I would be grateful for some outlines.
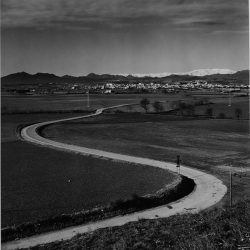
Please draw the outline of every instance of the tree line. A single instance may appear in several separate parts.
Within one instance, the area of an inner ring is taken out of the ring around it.
[[[172,105],[173,110],[177,110],[179,114],[179,115],[183,116],[185,114],[184,113],[189,116],[194,116],[195,114],[195,106],[200,105],[204,105],[209,104],[209,102],[205,100],[202,100],[194,104],[190,104],[180,101],[174,102]],[[157,113],[165,111],[164,110],[163,102],[158,101],[154,101],[152,104],[152,106]],[[147,113],[149,112],[149,108],[151,103],[149,99],[145,98],[144,98],[140,101],[140,105],[145,111]],[[214,110],[212,107],[208,107],[205,111],[204,115],[211,118],[214,116]],[[236,108],[234,112],[238,120],[239,120],[242,115],[242,111],[240,108]],[[217,117],[222,119],[227,117],[225,115],[224,113],[220,113]]]

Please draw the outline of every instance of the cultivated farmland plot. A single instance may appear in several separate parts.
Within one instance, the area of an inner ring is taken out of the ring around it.
[[[29,114],[22,114],[22,109],[9,112],[2,117],[2,155],[2,170],[4,195],[2,196],[3,210],[2,226],[6,226],[46,218],[63,213],[70,213],[103,205],[119,199],[128,199],[134,194],[143,195],[157,191],[167,183],[173,182],[175,177],[171,174],[158,169],[153,169],[146,167],[69,154],[31,145],[17,140],[17,127],[21,125],[62,118],[76,116],[69,104],[75,102],[73,97],[55,99],[56,104],[51,109],[57,113],[46,113],[47,105],[52,105],[53,100],[48,98],[48,102],[40,111],[40,96]],[[213,108],[213,114],[215,118],[223,111],[226,115],[221,119],[211,119],[205,118],[183,117],[179,115],[169,115],[165,112],[173,108],[172,103],[177,101],[180,96],[158,96],[164,108],[164,113],[154,113],[153,102],[157,100],[157,95],[151,96],[151,102],[148,115],[139,104],[133,104],[140,101],[141,96],[134,96],[130,99],[131,106],[114,109],[107,113],[96,117],[51,125],[46,127],[41,131],[42,135],[53,140],[130,155],[139,156],[155,159],[174,162],[177,155],[181,155],[182,163],[215,174],[228,185],[228,172],[231,168],[240,173],[250,171],[247,166],[249,162],[248,121],[248,101],[234,98],[229,108],[227,98],[213,99],[214,104],[203,105],[195,107],[195,114],[203,116],[207,108]],[[234,188],[235,201],[240,194],[246,197],[249,196],[249,176],[245,175],[242,179],[235,179]],[[97,97],[94,101],[99,104],[95,107],[105,106],[103,100],[105,99],[109,105],[124,102],[125,95],[120,98],[109,99]],[[191,97],[183,97],[182,100],[191,103],[196,100]],[[234,111],[239,107],[242,111],[240,117],[236,117]],[[27,98],[25,105],[30,104],[35,100]],[[225,198],[221,203],[228,203],[228,197]],[[66,108],[68,112],[56,112]],[[9,157],[15,151],[15,158]],[[76,97],[76,103],[82,101]],[[13,177],[18,181],[12,182]]]
[[[229,180],[229,171],[231,166],[238,172],[240,171],[244,173],[249,171],[250,152],[249,137],[248,102],[241,98],[234,98],[230,108],[228,105],[228,98],[218,100],[215,104],[204,105],[196,107],[195,113],[203,116],[203,118],[195,119],[191,117],[170,116],[162,114],[146,114],[139,112],[138,105],[134,105],[132,110],[120,109],[118,113],[114,111],[110,113],[98,117],[52,125],[45,128],[42,132],[44,136],[56,140],[68,143],[132,155],[147,157],[163,160],[175,161],[176,155],[180,154],[182,158],[182,163],[191,166],[205,170],[216,174],[227,184]],[[249,197],[249,178],[247,175],[242,178],[236,178],[235,183],[235,199],[244,195]],[[206,108],[213,107],[213,118],[205,117]],[[235,110],[238,108],[242,109],[240,117],[236,117]],[[216,119],[222,111],[226,114],[222,119]]]
[[[115,94],[107,95],[96,95],[92,94],[94,95],[90,95],[90,108],[87,107],[87,95],[78,95],[48,96],[2,96],[2,112],[7,113],[29,112],[33,112],[60,111],[65,111],[80,110],[82,111],[87,110],[91,110],[102,107],[130,103],[139,103],[142,98],[146,97],[153,101],[156,100],[167,100],[167,95],[144,94],[140,95],[136,94],[125,94],[113,95]],[[171,94],[170,98],[178,98],[178,96],[172,96]],[[32,102],[32,106],[30,105]]]
[[[80,115],[84,115],[84,113],[46,113],[45,112],[32,114],[8,114],[2,115],[2,194],[2,227],[45,218],[63,213],[70,213],[106,204],[121,199],[127,199],[131,198],[133,194],[142,195],[155,192],[168,183],[174,181],[175,177],[171,174],[163,170],[123,163],[115,162],[61,152],[36,146],[30,144],[19,140],[17,136],[18,127],[25,125],[43,121],[64,118]],[[26,107],[32,107],[35,111],[39,110],[39,103],[33,104],[33,99],[28,98],[24,100]],[[65,104],[61,101],[60,108],[63,108]],[[113,99],[109,101],[113,104]]]

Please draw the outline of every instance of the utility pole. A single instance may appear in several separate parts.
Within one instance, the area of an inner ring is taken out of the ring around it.
[[[231,90],[229,90],[229,101],[228,106],[231,107]]]
[[[176,164],[177,169],[177,173],[180,174],[180,155],[177,155],[177,159],[176,163],[177,165]]]
[[[232,207],[232,172],[230,169],[230,207]]]
[[[90,105],[89,92],[89,91],[88,89],[87,96],[87,106],[89,109]]]

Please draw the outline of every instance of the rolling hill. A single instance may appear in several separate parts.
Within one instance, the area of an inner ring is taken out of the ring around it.
[[[91,73],[85,76],[78,76],[80,77],[66,75],[62,76],[57,76],[53,74],[45,73],[41,73],[31,74],[23,72],[16,73],[1,77],[1,81],[2,87],[24,85],[47,84],[52,82],[55,83],[88,83],[95,82],[114,81],[144,80],[148,81],[153,80],[184,81],[201,79],[209,81],[238,81],[242,83],[248,83],[249,79],[249,70],[244,70],[235,72],[233,71],[222,69],[224,70],[212,69],[211,70],[205,69],[190,72],[186,74],[176,74],[164,75],[164,73],[160,74],[138,75],[118,75],[104,74],[100,75],[93,73]]]

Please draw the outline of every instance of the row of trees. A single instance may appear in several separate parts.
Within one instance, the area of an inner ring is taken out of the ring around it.
[[[143,98],[140,102],[141,107],[145,110],[146,114],[148,112],[149,108],[150,102],[147,98]],[[161,102],[157,101],[155,101],[152,105],[154,109],[156,112],[160,112],[164,111],[164,108]]]
[[[198,105],[205,105],[209,103],[209,99],[208,98],[204,98],[199,100],[194,104],[188,104],[181,101],[177,101],[172,103],[172,108],[174,109],[178,109],[181,115],[183,115],[183,113],[184,109],[187,113],[188,111],[188,115],[194,115],[195,106]],[[141,107],[145,110],[146,114],[148,112],[150,103],[150,100],[146,98],[143,98],[140,102]],[[156,112],[160,112],[164,111],[164,107],[162,103],[163,102],[155,101],[152,105],[154,109]]]
[[[185,114],[191,116],[195,115],[195,105],[191,104],[184,103],[184,102],[179,101],[174,103],[173,104],[173,109],[174,109],[178,110],[180,115],[184,115],[184,110],[185,112]],[[141,107],[145,110],[146,114],[149,110],[150,100],[146,99],[148,98],[143,98],[140,102]],[[160,112],[164,111],[164,107],[162,103],[158,101],[155,101],[152,105],[155,111],[156,112]],[[213,117],[214,113],[213,109],[212,107],[208,107],[205,112],[205,116],[206,115],[209,117]],[[235,111],[235,116],[236,116],[238,120],[242,114],[242,110],[240,108],[236,108]],[[219,116],[219,118],[225,118],[225,114],[224,113],[220,113]]]
[[[242,110],[240,108],[236,108],[235,111],[235,115],[239,121],[241,114],[242,116]],[[212,117],[213,115],[213,108],[209,107],[209,109],[208,107],[205,113],[207,116]],[[220,118],[224,118],[226,117],[224,113],[220,113],[218,117]]]

